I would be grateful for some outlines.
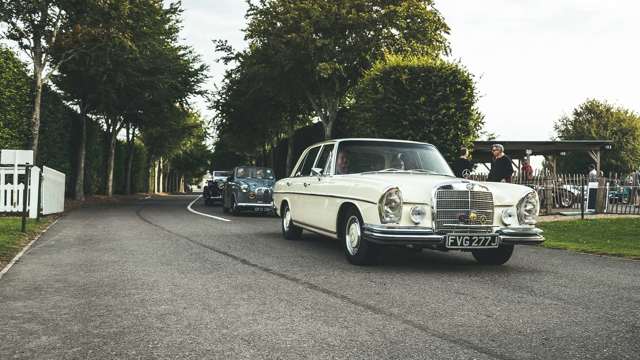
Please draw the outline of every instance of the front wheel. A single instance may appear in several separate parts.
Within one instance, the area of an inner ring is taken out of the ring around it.
[[[231,214],[235,216],[238,216],[240,211],[239,208],[236,197],[234,196],[232,196],[231,201]]]
[[[345,220],[342,224],[344,229],[341,233],[341,240],[346,258],[352,265],[369,265],[374,263],[378,254],[378,249],[376,245],[363,238],[363,224],[360,216],[356,210],[352,209],[346,212]]]
[[[289,207],[286,203],[283,208],[281,219],[281,227],[284,238],[288,240],[296,240],[300,239],[303,229],[293,224],[291,213]]]
[[[471,251],[473,256],[480,264],[487,265],[502,265],[506,263],[511,257],[513,253],[514,247],[513,245],[502,245],[498,248],[494,249],[484,249]]]

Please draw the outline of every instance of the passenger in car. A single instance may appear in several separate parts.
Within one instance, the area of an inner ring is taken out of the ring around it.
[[[340,175],[341,174],[347,174],[349,173],[348,164],[349,166],[349,161],[346,152],[342,151],[341,150],[338,154],[336,164],[336,174]]]

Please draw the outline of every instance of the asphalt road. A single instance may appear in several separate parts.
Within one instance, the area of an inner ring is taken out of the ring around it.
[[[338,242],[304,232],[303,241],[284,241],[276,218],[251,216],[231,217],[228,223],[188,212],[185,207],[195,197],[178,196],[140,201],[124,205],[97,206],[74,211],[63,218],[0,281],[0,359],[131,358],[160,358],[175,359],[230,358],[471,359],[640,359],[640,262],[522,246],[507,265],[500,267],[479,267],[469,254],[432,252],[417,254],[391,249],[376,267],[357,267],[347,264]],[[199,201],[193,209],[226,218],[218,207],[205,208]]]

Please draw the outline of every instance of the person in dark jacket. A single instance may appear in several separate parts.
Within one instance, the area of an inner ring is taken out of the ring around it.
[[[513,174],[513,169],[511,160],[504,152],[504,147],[500,144],[493,144],[491,150],[493,159],[490,171],[488,177],[488,181],[493,182],[511,182],[511,178]]]
[[[461,178],[468,178],[472,171],[474,166],[472,162],[468,158],[469,153],[468,148],[462,147],[459,152],[459,158],[456,159],[453,164],[453,171],[455,176]]]

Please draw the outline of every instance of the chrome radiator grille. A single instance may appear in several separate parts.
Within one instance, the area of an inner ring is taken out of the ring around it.
[[[263,203],[270,203],[273,201],[271,189],[267,188],[257,188],[256,191],[257,200]]]
[[[463,232],[491,232],[494,214],[494,210],[492,193],[487,191],[463,190],[455,190],[441,189],[436,191],[435,202],[435,230],[442,232],[462,231]]]

